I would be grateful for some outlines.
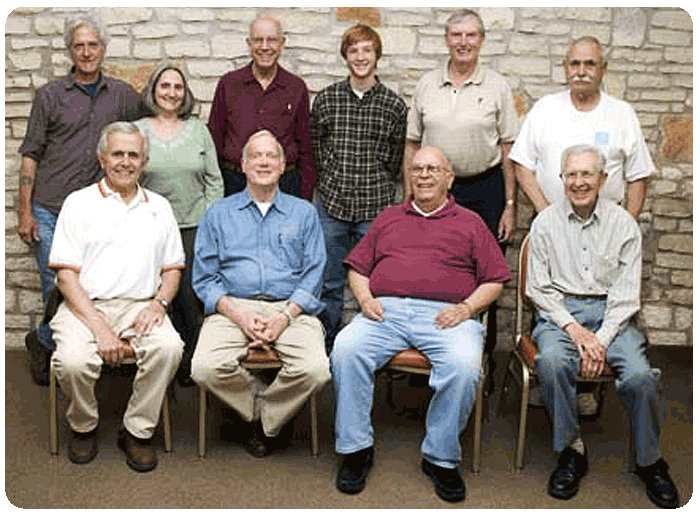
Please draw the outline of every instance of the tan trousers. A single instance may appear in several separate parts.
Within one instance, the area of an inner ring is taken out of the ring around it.
[[[282,333],[273,347],[277,350],[283,366],[273,382],[267,388],[239,363],[246,355],[250,340],[239,327],[222,314],[215,314],[205,318],[192,362],[192,378],[196,383],[205,387],[238,412],[245,421],[251,422],[260,417],[266,436],[276,436],[284,425],[291,419],[313,392],[330,380],[329,361],[324,349],[324,336],[321,324],[315,316],[299,315]],[[269,316],[284,309],[285,301],[271,302],[237,299],[241,307]]]
[[[103,315],[110,326],[119,337],[128,338],[135,352],[138,371],[133,382],[133,391],[123,418],[123,425],[133,436],[146,439],[151,437],[158,422],[167,388],[179,365],[184,344],[167,317],[147,335],[137,338],[131,326],[137,315],[150,302],[119,299],[109,300],[95,300],[94,305]],[[56,371],[60,386],[70,400],[66,415],[70,427],[77,432],[88,432],[96,428],[99,422],[98,404],[95,394],[95,385],[100,375],[103,362],[97,351],[95,338],[89,328],[77,318],[64,302],[60,305],[56,314],[50,323],[56,345],[52,358],[52,364]]]

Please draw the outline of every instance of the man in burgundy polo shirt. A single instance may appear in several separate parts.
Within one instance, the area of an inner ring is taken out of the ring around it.
[[[454,175],[443,153],[438,148],[422,148],[417,151],[408,170],[412,196],[402,206],[390,206],[376,218],[367,234],[345,260],[351,288],[362,310],[337,336],[331,356],[331,366],[336,396],[336,451],[344,456],[335,484],[342,493],[355,494],[363,489],[373,461],[373,435],[370,417],[373,397],[374,375],[394,354],[409,347],[419,349],[433,363],[428,383],[434,391],[426,415],[426,434],[422,444],[422,470],[432,479],[437,493],[444,501],[457,502],[465,498],[466,489],[458,469],[461,456],[459,437],[467,422],[474,403],[480,374],[484,330],[478,316],[501,294],[504,283],[511,278],[506,261],[495,239],[481,218],[473,212],[457,205],[448,194]]]
[[[311,150],[308,89],[302,79],[283,69],[277,62],[286,42],[279,22],[268,15],[261,15],[252,22],[247,41],[253,61],[241,69],[229,72],[222,77],[216,87],[208,123],[215,145],[224,182],[225,196],[242,191],[246,186],[246,179],[241,168],[242,148],[251,135],[265,129],[271,132],[282,145],[287,162],[285,172],[278,183],[283,192],[310,200],[316,180],[316,172]]]

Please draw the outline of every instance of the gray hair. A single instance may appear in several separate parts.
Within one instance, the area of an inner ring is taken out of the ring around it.
[[[106,31],[101,22],[98,20],[89,16],[81,15],[81,16],[68,20],[64,30],[64,42],[67,49],[69,49],[72,45],[75,32],[82,27],[88,27],[93,29],[97,32],[98,38],[101,44],[106,47],[109,39]]]
[[[570,43],[568,52],[564,62],[566,62],[570,59],[571,50],[574,46],[584,42],[591,43],[597,46],[600,51],[601,55],[601,66],[607,65],[609,56],[609,49],[603,46],[597,38],[593,36],[583,36],[574,40]]]
[[[176,66],[169,64],[164,64],[154,70],[149,79],[141,94],[141,98],[145,106],[153,116],[162,111],[158,105],[155,98],[155,90],[158,82],[161,76],[164,72],[169,70],[176,71],[181,76],[184,86],[184,95],[182,104],[176,112],[178,117],[183,120],[188,119],[191,115],[195,105],[195,99],[193,93],[189,87],[187,78],[184,72]]]
[[[144,160],[143,162],[144,166],[149,160],[149,147],[148,140],[141,132],[138,126],[132,122],[113,122],[104,127],[101,133],[97,148],[97,154],[101,156],[107,154],[108,143],[109,137],[115,134],[127,134],[125,135],[139,134],[142,140],[142,152]]]
[[[282,28],[280,21],[268,13],[262,13],[255,18],[249,25],[249,36],[252,35],[252,28],[255,23],[259,21],[264,20],[272,21],[276,25],[278,34],[283,38],[285,37]]]
[[[485,38],[485,31],[483,21],[480,15],[475,11],[471,9],[463,9],[454,13],[447,19],[445,29],[445,36],[448,36],[450,26],[455,23],[461,22],[466,20],[470,17],[474,17],[477,21],[479,26],[479,32],[482,39]]]
[[[272,132],[266,129],[262,129],[251,135],[246,142],[242,150],[242,166],[247,162],[248,158],[248,153],[249,147],[252,141],[261,137],[266,136],[270,136],[274,139],[277,144],[280,156],[280,160],[283,165],[286,163],[286,157],[285,159],[284,149]]]
[[[606,158],[603,152],[598,148],[592,145],[586,144],[578,144],[569,147],[564,150],[561,157],[561,177],[566,171],[566,164],[570,156],[592,153],[595,157],[595,165],[597,173],[603,173],[606,162]]]

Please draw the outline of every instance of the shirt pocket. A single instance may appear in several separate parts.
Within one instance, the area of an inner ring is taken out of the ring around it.
[[[280,225],[276,240],[276,247],[280,261],[287,263],[294,273],[300,272],[303,265],[303,252],[304,248],[302,235],[298,224],[288,223]]]
[[[620,273],[619,261],[616,255],[601,255],[597,254],[594,256],[593,271],[593,275],[596,282],[606,287],[610,287],[617,279]]]

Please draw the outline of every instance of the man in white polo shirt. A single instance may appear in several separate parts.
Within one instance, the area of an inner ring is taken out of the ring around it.
[[[57,271],[57,282],[64,299],[50,324],[57,347],[52,359],[62,389],[70,400],[66,415],[71,432],[68,456],[74,463],[89,463],[97,454],[98,405],[94,390],[102,366],[118,364],[132,349],[138,368],[119,439],[119,446],[126,452],[127,464],[138,472],[151,471],[158,463],[150,441],[158,420],[167,386],[175,374],[182,354],[183,344],[166,314],[168,304],[177,291],[184,255],[177,224],[168,201],[159,195],[141,188],[137,183],[148,158],[147,142],[133,123],[117,122],[104,127],[98,146],[98,158],[105,175],[99,182],[69,195],[59,215],[48,264]]]
[[[560,176],[562,171],[560,165],[562,152],[569,146],[584,143],[595,146],[603,152],[606,158],[606,180],[601,190],[601,196],[620,203],[626,198],[625,208],[636,219],[643,208],[646,191],[646,179],[655,169],[637,117],[631,105],[602,91],[602,81],[607,69],[607,62],[602,44],[594,37],[582,37],[572,43],[564,63],[564,71],[570,87],[566,90],[546,96],[537,102],[526,116],[510,153],[510,159],[516,163],[516,176],[521,187],[533,204],[537,212],[541,212],[546,206],[564,200],[564,189]]]

